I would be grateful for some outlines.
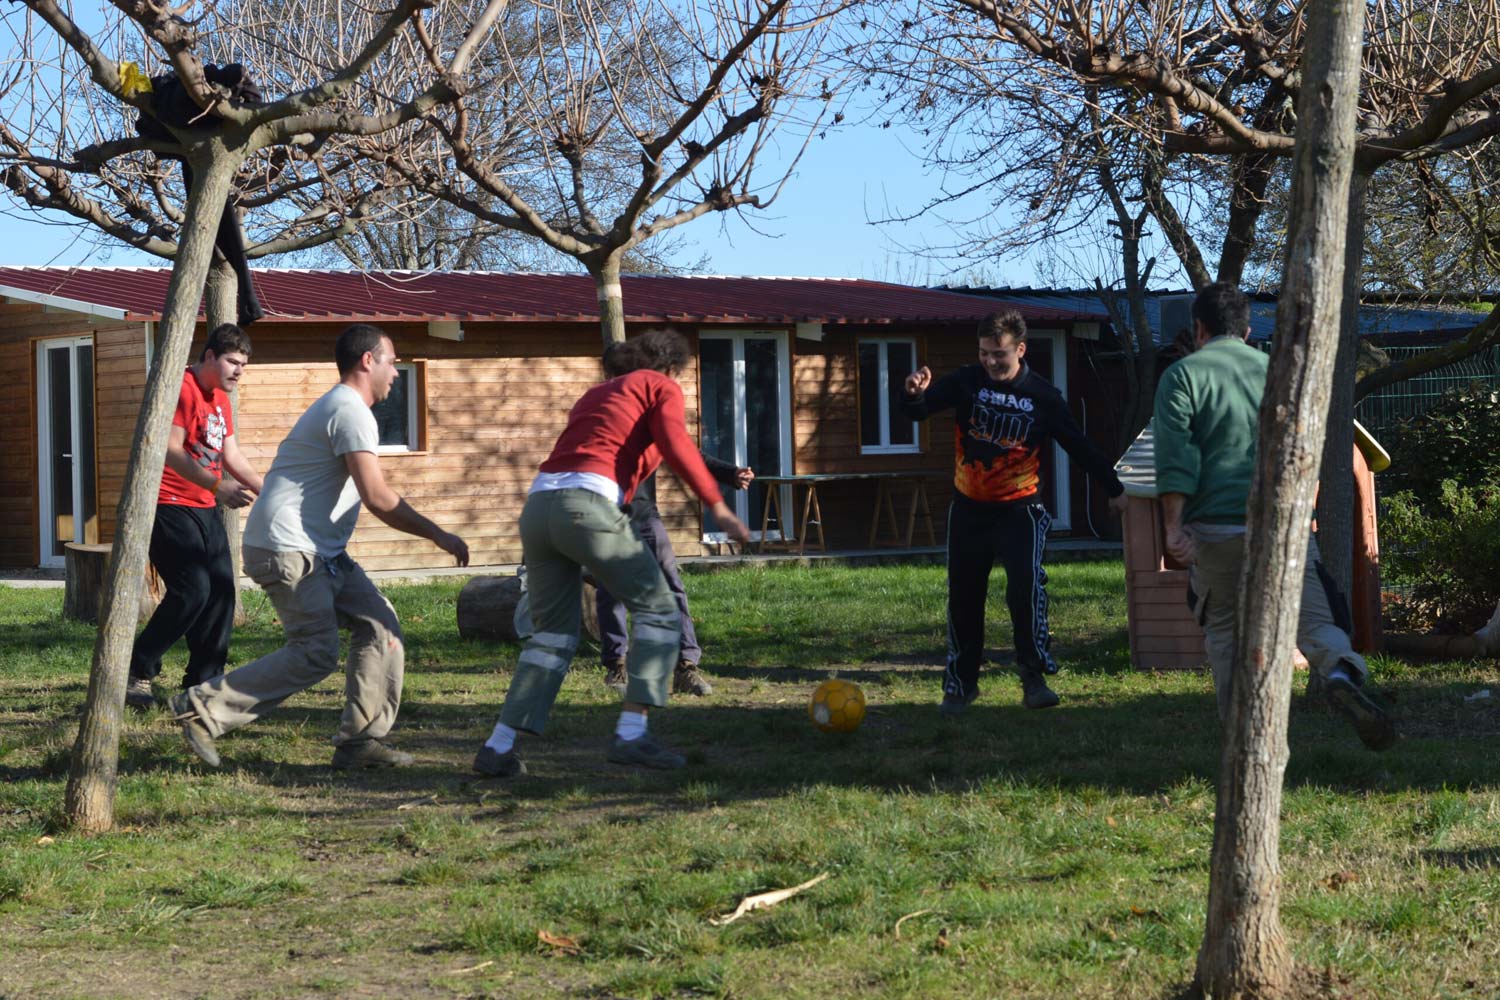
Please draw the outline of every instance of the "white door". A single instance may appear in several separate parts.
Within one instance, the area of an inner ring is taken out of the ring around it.
[[[749,331],[705,334],[700,337],[700,403],[702,450],[707,454],[740,467],[751,467],[758,477],[786,475],[791,468],[791,402],[789,345],[787,332]],[[764,504],[765,489],[753,486],[750,490],[725,493],[727,501],[758,539]],[[727,537],[706,509],[703,520],[704,542],[724,542]]]
[[[95,474],[93,342],[91,336],[40,340],[37,345],[37,381],[39,448],[40,565],[58,568],[64,565],[64,545],[69,542],[98,542],[98,524]]]

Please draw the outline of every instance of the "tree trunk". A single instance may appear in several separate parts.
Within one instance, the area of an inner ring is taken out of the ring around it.
[[[205,313],[209,332],[223,324],[237,322],[237,280],[233,267],[221,257],[217,255],[211,265],[205,290]],[[236,627],[244,625],[246,621],[241,594],[238,584],[242,574],[242,559],[240,534],[241,520],[240,510],[218,504],[217,514],[225,531],[231,556],[235,585],[235,605],[233,622]],[[232,421],[238,436],[239,416],[237,407],[238,395],[237,387],[229,392]]]
[[[1286,732],[1292,661],[1311,508],[1323,441],[1341,295],[1364,9],[1363,4],[1313,4],[1310,8],[1292,192],[1291,229],[1269,374],[1261,410],[1256,472],[1248,502],[1247,537],[1233,669],[1234,679],[1220,765],[1206,928],[1197,963],[1196,987],[1216,1000],[1283,997],[1291,984],[1292,958],[1279,921],[1279,815],[1287,751]]]
[[[620,262],[618,254],[603,258],[600,263],[584,262],[595,280],[603,343],[606,348],[612,343],[622,342],[626,339]]]
[[[184,225],[165,304],[159,340],[124,477],[106,589],[80,729],[72,755],[65,799],[65,814],[68,825],[86,832],[105,832],[112,827],[120,730],[129,658],[137,621],[139,601],[171,418],[187,358],[212,251],[215,232],[239,157],[216,140],[208,140],[200,154],[204,162],[194,162],[196,181],[186,207]]]
[[[1370,175],[1356,169],[1350,187],[1342,308],[1339,324],[1337,355],[1333,375],[1317,505],[1318,538],[1323,564],[1344,595],[1352,593],[1353,536],[1355,509],[1355,489],[1353,463],[1356,366],[1359,340],[1358,327],[1359,303],[1361,291],[1366,192]]]

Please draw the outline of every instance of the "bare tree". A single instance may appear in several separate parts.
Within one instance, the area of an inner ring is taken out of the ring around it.
[[[435,0],[399,0],[393,8],[372,18],[369,34],[349,39],[343,61],[318,68],[315,81],[267,104],[248,105],[207,80],[204,34],[181,14],[145,0],[113,0],[119,19],[100,36],[118,42],[129,30],[161,64],[170,67],[186,94],[203,113],[185,126],[162,121],[174,141],[121,136],[101,130],[90,145],[71,149],[67,122],[76,107],[87,109],[114,101],[155,118],[158,114],[138,63],[114,59],[58,0],[23,0],[24,11],[4,15],[13,37],[25,41],[21,52],[31,71],[25,80],[15,79],[6,95],[17,98],[23,113],[7,115],[10,181],[22,170],[39,181],[38,196],[129,242],[158,245],[162,235],[125,225],[80,191],[76,178],[99,176],[107,186],[115,173],[104,168],[120,160],[125,174],[144,150],[177,158],[192,168],[193,177],[176,234],[173,270],[157,346],[125,476],[87,699],[67,785],[66,816],[83,830],[107,830],[112,824],[120,720],[135,614],[177,382],[185,361],[211,261],[214,235],[238,172],[264,150],[268,166],[293,157],[287,150],[337,135],[371,137],[396,132],[445,103],[458,100],[467,66],[506,3],[495,0],[462,12],[471,27],[445,59],[415,43],[424,11],[435,7]],[[423,53],[422,73],[377,87],[364,83],[386,52],[403,44]],[[58,81],[55,93],[47,93],[35,82],[45,77]],[[227,2],[215,8],[221,16],[235,7]],[[107,114],[89,114],[90,122],[107,121]],[[42,52],[50,53],[44,69],[36,64]]]
[[[1285,768],[1291,665],[1296,638],[1309,518],[1318,479],[1343,287],[1364,10],[1359,4],[1316,4],[1309,10],[1303,77],[1297,108],[1301,129],[1293,165],[1293,218],[1265,396],[1261,405],[1257,467],[1248,502],[1246,548],[1234,658],[1232,691],[1221,756],[1207,920],[1195,980],[1203,994],[1221,1000],[1286,996],[1293,965],[1280,924],[1279,818]]]
[[[496,109],[463,104],[433,116],[443,140],[394,155],[368,155],[417,191],[455,206],[478,221],[535,238],[552,251],[579,262],[595,280],[605,343],[625,338],[620,276],[629,255],[660,234],[710,213],[771,205],[813,131],[828,115],[836,80],[821,73],[828,26],[845,0],[701,0],[690,5],[659,0],[612,0],[606,3],[567,1],[529,9],[531,31],[556,45],[513,47],[509,31],[487,63],[493,75],[528,80],[502,107],[510,130],[497,142]],[[765,173],[779,134],[790,132],[794,150]]]

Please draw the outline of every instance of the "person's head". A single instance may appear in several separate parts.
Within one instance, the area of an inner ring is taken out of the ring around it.
[[[608,377],[613,378],[636,370],[647,369],[675,377],[685,369],[691,356],[691,351],[685,338],[674,330],[664,329],[649,332],[631,340],[612,344],[605,350],[601,362]]]
[[[1242,339],[1248,338],[1250,319],[1250,306],[1248,298],[1235,284],[1228,282],[1215,282],[1199,290],[1194,299],[1191,312],[1194,323],[1194,334],[1198,347],[1215,337],[1232,336]]]
[[[251,342],[249,336],[235,324],[225,322],[210,332],[195,370],[198,380],[207,388],[218,388],[227,392],[235,389],[251,356]]]
[[[980,321],[978,329],[979,360],[989,378],[998,381],[1008,381],[1019,376],[1026,351],[1027,328],[1024,320],[1019,313],[1013,310],[1003,310],[991,314]]]
[[[335,348],[335,358],[341,381],[358,389],[363,385],[375,403],[386,399],[398,374],[396,367],[397,358],[393,343],[388,335],[379,327],[369,324],[353,324],[340,333]]]

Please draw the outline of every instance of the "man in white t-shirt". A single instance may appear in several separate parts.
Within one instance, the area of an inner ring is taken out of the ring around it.
[[[376,455],[380,435],[370,407],[387,397],[397,374],[394,344],[378,327],[358,323],[341,332],[334,351],[341,380],[305,412],[281,444],[245,526],[243,540],[244,572],[267,592],[285,629],[287,645],[230,673],[190,688],[170,701],[190,749],[210,767],[220,765],[214,740],[270,712],[286,698],[314,685],[338,668],[340,622],[350,628],[345,705],[335,742],[334,767],[406,766],[415,758],[382,742],[396,720],[404,674],[404,645],[394,609],[345,550],[363,504],[390,527],[428,539],[466,566],[470,555],[464,541],[416,512],[385,481]]]

